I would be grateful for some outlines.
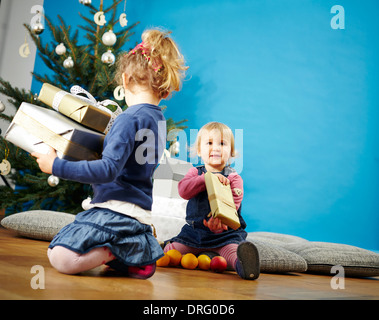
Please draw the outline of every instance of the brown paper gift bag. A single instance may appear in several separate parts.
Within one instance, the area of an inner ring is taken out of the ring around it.
[[[217,176],[210,172],[206,172],[205,175],[205,182],[211,209],[211,213],[212,217],[220,219],[222,223],[227,225],[231,228],[235,230],[240,227],[240,223],[237,211],[235,206],[233,197],[230,185],[223,185],[219,180]]]

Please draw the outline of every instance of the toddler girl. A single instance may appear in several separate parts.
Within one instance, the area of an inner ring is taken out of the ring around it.
[[[178,235],[170,240],[163,250],[166,252],[174,248],[183,254],[192,253],[196,255],[205,251],[212,251],[224,257],[227,261],[229,266],[235,270],[241,278],[253,280],[259,277],[260,269],[258,251],[252,243],[245,241],[247,234],[245,230],[246,224],[240,213],[243,194],[243,180],[228,164],[229,160],[235,156],[234,141],[233,133],[229,127],[219,122],[211,122],[202,127],[199,132],[195,144],[196,152],[203,161],[204,165],[193,167],[179,183],[178,190],[181,197],[188,200],[186,211],[186,223]],[[213,172],[224,185],[230,184],[240,221],[241,227],[235,230],[229,228],[216,218],[207,218],[211,211],[206,190],[204,172]]]
[[[73,162],[57,158],[55,150],[51,149],[48,155],[33,153],[42,171],[62,178],[93,185],[94,194],[90,209],[77,215],[74,222],[66,226],[57,234],[49,245],[48,256],[52,266],[62,273],[75,274],[105,264],[131,277],[146,279],[155,273],[155,261],[164,255],[159,244],[152,234],[151,223],[152,191],[152,174],[164,150],[166,139],[165,119],[158,104],[173,91],[179,91],[184,72],[187,68],[177,46],[168,33],[157,30],[146,30],[142,36],[142,42],[127,54],[122,55],[118,62],[116,76],[119,82],[124,87],[127,110],[118,116],[104,141],[102,156],[101,160]],[[144,136],[149,135],[147,140]]]

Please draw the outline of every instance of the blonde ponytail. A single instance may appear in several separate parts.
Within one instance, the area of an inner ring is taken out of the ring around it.
[[[117,63],[117,71],[116,76],[119,84],[122,84],[122,73],[127,73],[131,81],[135,81],[137,84],[149,86],[152,90],[159,98],[163,98],[175,91],[179,91],[186,71],[188,68],[185,64],[184,57],[180,52],[177,45],[170,36],[171,32],[167,32],[156,29],[151,29],[143,32],[142,37],[142,43],[138,45],[131,51],[127,54],[121,56]]]

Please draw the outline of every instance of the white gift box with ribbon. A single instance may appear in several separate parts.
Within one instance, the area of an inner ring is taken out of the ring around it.
[[[40,153],[47,154],[49,150],[48,145],[57,150],[58,157],[69,160],[77,161],[78,160],[95,160],[101,158],[103,143],[105,135],[101,133],[85,128],[76,122],[59,113],[58,112],[23,102],[19,108],[5,134],[4,138],[15,145],[30,153],[35,151]]]

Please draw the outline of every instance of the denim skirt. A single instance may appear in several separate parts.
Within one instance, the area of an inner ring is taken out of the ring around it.
[[[153,235],[151,226],[141,223],[137,220],[124,214],[118,213],[109,209],[95,207],[76,215],[75,221],[62,228],[50,243],[49,248],[57,246],[62,246],[80,254],[84,254],[98,247],[108,247],[112,253],[119,261],[128,266],[142,266],[154,263],[157,260],[164,255],[161,247]]]

